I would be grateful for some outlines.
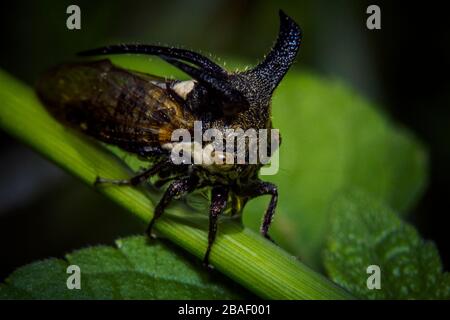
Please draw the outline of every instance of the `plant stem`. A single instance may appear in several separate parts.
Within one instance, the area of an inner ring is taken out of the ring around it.
[[[278,299],[341,299],[352,298],[348,293],[321,275],[310,269],[281,249],[257,234],[233,221],[229,220],[221,223],[218,236],[210,257],[210,262],[219,270],[263,298]],[[28,145],[86,183],[92,185],[97,176],[118,178],[126,177],[130,174],[117,158],[94,142],[68,129],[53,119],[39,102],[32,89],[0,70],[0,126],[7,132]],[[202,257],[205,251],[207,242],[207,230],[187,221],[183,224],[174,215],[165,215],[154,225],[157,232],[198,257]],[[124,187],[109,187],[99,189],[104,194],[147,223],[151,218],[153,206],[151,199],[140,188]],[[200,215],[193,212],[183,212],[193,217]],[[182,212],[188,209],[178,209]]]

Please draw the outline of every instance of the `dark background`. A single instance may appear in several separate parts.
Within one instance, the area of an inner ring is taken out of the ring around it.
[[[386,112],[399,123],[409,128],[428,148],[430,159],[429,184],[423,196],[409,217],[423,236],[436,242],[447,270],[450,265],[449,241],[447,220],[450,176],[450,28],[444,3],[432,2],[416,5],[401,1],[244,1],[240,0],[162,1],[46,1],[2,1],[0,25],[1,35],[0,67],[32,85],[39,73],[50,66],[72,58],[75,52],[109,43],[134,41],[178,45],[223,57],[238,57],[250,62],[256,62],[272,43],[278,27],[277,9],[282,8],[302,26],[305,36],[296,69],[308,69],[321,74],[343,79],[365,96],[383,106]],[[105,199],[4,133],[0,131],[0,280],[20,265],[51,256],[61,256],[66,252],[89,244],[110,243],[119,236],[142,232],[142,226]],[[65,26],[67,16],[66,9],[69,4],[79,4],[82,12],[82,31],[68,31]],[[373,31],[366,29],[366,9],[369,4],[379,4],[382,12],[382,29]]]

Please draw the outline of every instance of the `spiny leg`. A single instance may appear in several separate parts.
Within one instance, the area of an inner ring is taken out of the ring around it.
[[[158,162],[151,167],[134,176],[129,179],[108,179],[97,177],[94,183],[94,185],[106,184],[134,186],[139,185],[162,169],[162,168],[168,164],[167,160],[163,160]]]
[[[153,186],[158,189],[161,189],[165,185],[170,182],[176,180],[177,180],[185,176],[185,174],[183,175],[174,176],[166,178],[161,178],[157,180],[153,183]],[[198,185],[197,188],[201,188],[205,186],[203,185]]]
[[[243,196],[247,196],[252,198],[264,195],[271,195],[271,199],[268,207],[263,217],[262,223],[260,229],[260,233],[266,238],[272,241],[271,237],[267,234],[274,215],[277,203],[278,197],[278,193],[276,185],[268,182],[258,181],[249,185],[243,190],[241,192]]]
[[[146,233],[151,237],[151,231],[155,222],[163,213],[166,207],[168,206],[172,199],[176,199],[181,197],[186,194],[193,191],[197,187],[198,183],[198,178],[194,176],[190,176],[192,177],[187,177],[181,178],[171,183],[165,192],[155,209],[153,218],[151,220],[147,228]]]
[[[172,177],[156,180],[153,185],[158,189],[162,188],[163,186],[169,182],[181,178],[178,176],[174,176],[176,177]]]
[[[227,187],[223,186],[214,186],[211,192],[211,199],[209,223],[208,240],[208,246],[204,256],[203,261],[204,265],[209,266],[209,257],[211,249],[216,237],[218,216],[225,210],[227,204],[228,194],[229,191]]]

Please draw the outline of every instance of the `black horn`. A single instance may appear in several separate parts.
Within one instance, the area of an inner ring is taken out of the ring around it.
[[[297,23],[280,10],[279,14],[280,18],[280,27],[277,40],[274,46],[266,57],[265,60],[255,67],[246,73],[257,79],[260,84],[262,90],[267,94],[271,94],[280,82],[292,64],[299,50],[302,35],[301,30]]]
[[[218,93],[230,103],[239,103],[244,105],[248,103],[242,93],[237,90],[230,85],[226,80],[216,76],[206,71],[191,66],[175,59],[169,58],[170,57],[161,56],[162,59],[176,67],[184,72],[204,85]]]
[[[91,56],[113,54],[125,54],[129,53],[138,54],[153,55],[157,56],[181,70],[203,84],[221,95],[231,103],[239,103],[246,104],[247,102],[244,96],[227,82],[228,75],[226,71],[209,59],[195,52],[189,50],[176,48],[149,45],[133,44],[126,45],[123,44],[119,45],[113,45],[85,51],[79,52],[78,56]]]
[[[218,76],[226,77],[226,71],[221,67],[209,59],[195,52],[184,49],[159,46],[135,44],[123,44],[119,45],[113,45],[80,52],[77,54],[80,56],[91,56],[113,54],[125,54],[129,53],[138,54],[152,55],[169,57],[186,61],[195,65],[203,70]]]

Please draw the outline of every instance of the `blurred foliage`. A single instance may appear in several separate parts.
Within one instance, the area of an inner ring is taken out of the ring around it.
[[[97,246],[76,251],[66,255],[66,259],[50,259],[36,262],[18,269],[0,285],[0,298],[17,299],[239,299],[253,297],[250,293],[228,281],[222,276],[216,273],[205,273],[203,268],[199,263],[194,264],[174,247],[160,242],[149,244],[146,236],[136,236],[122,239],[116,241],[117,248],[102,246]],[[80,275],[81,290],[68,290],[66,283],[67,279],[72,273],[65,272],[69,265],[77,265],[82,271]]]
[[[282,144],[280,148],[280,171],[276,176],[261,177],[278,184],[280,197],[277,214],[274,220],[273,234],[276,240],[307,263],[317,268],[320,264],[320,255],[326,233],[330,201],[342,190],[351,187],[358,187],[391,205],[400,212],[406,212],[420,195],[425,183],[427,167],[426,155],[422,147],[410,133],[393,125],[377,108],[340,82],[315,76],[312,74],[291,72],[274,95],[273,110],[274,127],[279,128],[282,138]],[[255,212],[263,212],[267,201],[259,199],[251,202],[243,221],[255,229],[259,223],[259,217]]]
[[[422,240],[415,228],[399,219],[398,214],[362,191],[349,191],[337,198],[331,209],[331,230],[327,243],[327,249],[325,253],[325,262],[327,271],[332,279],[358,297],[376,299],[450,299],[450,273],[443,273],[443,267],[434,243]],[[380,289],[368,290],[366,280],[369,275],[364,273],[369,265],[377,265],[380,269]]]

